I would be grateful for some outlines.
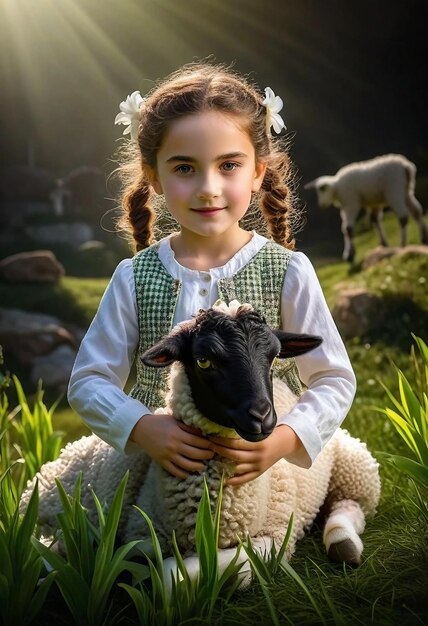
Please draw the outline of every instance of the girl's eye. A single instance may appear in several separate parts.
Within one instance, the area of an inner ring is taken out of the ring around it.
[[[179,173],[180,174],[187,174],[191,172],[192,171],[192,167],[191,166],[186,164],[181,164],[183,165],[178,165],[174,170],[174,171]]]
[[[221,165],[222,169],[227,172],[230,172],[239,167],[239,164],[234,162],[226,162]]]
[[[202,369],[208,369],[212,367],[212,364],[210,360],[202,357],[202,358],[197,359],[196,362],[199,368]]]

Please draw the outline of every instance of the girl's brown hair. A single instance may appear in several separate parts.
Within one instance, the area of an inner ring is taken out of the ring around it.
[[[295,243],[291,227],[296,224],[296,214],[291,183],[292,177],[292,166],[281,139],[272,137],[266,126],[266,108],[262,105],[263,95],[245,79],[223,65],[207,63],[190,63],[171,74],[148,94],[141,108],[138,138],[138,146],[132,141],[122,152],[122,163],[118,170],[122,181],[121,207],[122,213],[117,226],[132,236],[135,251],[147,248],[154,240],[155,211],[153,207],[152,191],[146,171],[156,168],[157,154],[168,126],[178,118],[189,114],[215,110],[239,117],[253,144],[257,160],[266,163],[267,169],[257,200],[258,206],[267,223],[268,231],[273,240],[290,249],[294,249]]]

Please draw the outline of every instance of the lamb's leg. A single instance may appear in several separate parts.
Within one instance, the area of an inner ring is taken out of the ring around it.
[[[326,522],[324,533],[324,540],[330,557],[355,565],[361,561],[362,543],[358,535],[363,532],[365,516],[374,514],[379,501],[380,489],[379,464],[367,449],[366,444],[351,436],[345,430],[339,429],[332,440],[332,445],[336,446],[334,465],[332,469],[327,497],[325,502]],[[347,542],[339,545],[343,541]]]
[[[358,204],[352,204],[340,210],[342,225],[341,227],[344,240],[344,248],[342,256],[343,260],[353,263],[355,256],[355,248],[353,242],[353,235],[355,222],[359,212],[359,208]]]
[[[236,565],[241,565],[238,574],[240,580],[239,589],[243,590],[250,585],[252,577],[251,567],[245,550],[241,547],[236,561]],[[182,576],[178,571],[177,563],[174,557],[169,557],[163,561],[163,565],[165,580],[167,586],[170,592],[172,588],[172,578],[181,580]],[[261,536],[260,537],[252,538],[251,542],[254,550],[263,558],[270,553],[274,540],[272,537]],[[234,547],[233,548],[219,549],[218,556],[219,575],[221,576],[237,554],[238,548]],[[184,558],[184,563],[191,580],[197,580],[200,570],[198,557],[196,555]]]
[[[405,247],[407,243],[407,230],[408,218],[409,217],[405,216],[399,218],[400,228],[400,245],[401,247]]]
[[[383,226],[382,221],[383,217],[383,213],[382,209],[372,209],[370,219],[373,227],[377,232],[381,246],[386,247],[388,246],[388,242]]]
[[[399,199],[390,197],[388,204],[395,213],[399,221],[400,227],[400,246],[405,247],[407,243],[407,229],[409,212],[410,208],[406,199],[400,195]]]
[[[420,232],[421,243],[428,244],[428,228],[425,222],[423,215],[423,210],[422,206],[417,199],[413,194],[409,194],[406,200],[407,205],[411,214],[419,226]]]
[[[355,257],[355,249],[353,243],[353,226],[344,226],[342,229],[344,240],[344,248],[342,256],[343,260],[352,263]]]
[[[343,562],[353,566],[357,566],[361,564],[361,560],[363,549],[363,544],[359,536],[363,533],[365,525],[365,516],[359,504],[352,500],[342,500],[332,505],[331,509],[326,521],[323,534],[323,540],[328,556],[332,561]]]

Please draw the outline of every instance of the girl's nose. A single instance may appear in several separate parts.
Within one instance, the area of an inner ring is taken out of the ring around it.
[[[221,193],[221,191],[218,179],[214,174],[207,174],[201,177],[200,184],[197,193],[198,199],[204,200],[213,198],[218,197]]]

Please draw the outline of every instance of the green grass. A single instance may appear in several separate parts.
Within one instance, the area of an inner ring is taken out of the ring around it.
[[[339,254],[336,259],[331,256],[325,257],[322,253],[322,245],[318,244],[314,249],[314,253],[312,255],[311,246],[307,246],[306,252],[309,256],[315,266],[327,300],[330,305],[334,302],[337,287],[343,281],[361,278],[361,263],[367,253],[378,245],[377,235],[370,229],[364,220],[359,227],[362,232],[355,237],[356,255],[355,263],[351,265],[342,261]],[[391,214],[386,214],[384,220],[384,226],[391,246],[399,246],[398,229],[395,216]],[[413,220],[409,222],[408,231],[408,244],[419,244],[419,233],[416,225]]]
[[[69,407],[68,403],[64,402],[62,406],[55,412],[53,420],[55,429],[64,433],[64,444],[77,439],[82,436],[91,434],[90,429],[83,423],[75,412]]]
[[[10,285],[0,281],[0,307],[15,308],[30,312],[35,312],[47,314],[57,317],[65,323],[78,325],[86,328],[91,321],[96,311],[102,295],[108,282],[107,278],[78,278],[66,276],[56,284],[43,283],[15,284]]]
[[[341,241],[340,246],[332,246],[331,241],[322,241],[318,240],[313,242],[309,242],[305,244],[305,251],[312,260],[317,268],[322,267],[340,262],[343,246]],[[355,229],[355,239],[356,257],[353,264],[358,267],[362,260],[369,250],[371,250],[379,245],[379,240],[370,225],[368,215],[364,215],[357,223]],[[390,246],[399,246],[399,230],[397,218],[393,213],[387,212],[384,216],[383,223],[388,242]],[[420,244],[418,225],[411,218],[408,224],[407,235],[409,244]],[[336,219],[331,227],[336,230],[333,241],[336,242],[336,236],[340,229],[340,219]],[[350,267],[345,262],[344,267]]]
[[[317,605],[321,607],[324,623],[329,624],[403,626],[428,623],[428,610],[426,606],[426,591],[428,587],[428,528],[412,501],[413,487],[409,480],[393,467],[381,461],[382,493],[378,515],[368,522],[364,536],[365,560],[361,567],[355,570],[328,562],[322,545],[321,530],[317,527],[299,543],[291,563],[308,588]],[[376,455],[379,450],[402,455],[405,451],[405,445],[386,416],[376,411],[375,407],[391,406],[379,379],[394,392],[397,388],[396,374],[392,366],[393,360],[411,381],[412,373],[409,356],[413,332],[426,339],[428,295],[424,278],[428,278],[428,264],[425,258],[408,256],[388,260],[369,270],[361,271],[361,261],[365,252],[378,245],[374,232],[368,231],[356,236],[357,264],[352,268],[338,259],[330,258],[328,265],[318,254],[313,260],[330,307],[334,304],[340,287],[363,286],[382,296],[388,309],[388,317],[366,336],[349,341],[347,347],[357,376],[358,388],[354,404],[344,424],[352,434],[364,440]],[[0,305],[50,313],[68,322],[86,326],[92,318],[108,279],[81,279],[65,277],[58,286],[7,286],[0,283]],[[299,585],[284,572],[279,572],[276,579],[268,585],[280,624],[314,625],[322,623]],[[214,625],[272,624],[262,587],[256,584],[248,592],[235,594],[227,603],[221,602],[216,606],[209,622]],[[54,428],[66,431],[66,441],[88,432],[63,401],[54,416]],[[71,623],[61,610],[61,603],[55,599],[48,603],[39,624],[55,621],[59,624]],[[387,215],[385,222],[392,244],[398,244],[398,230],[394,216]],[[123,624],[136,623],[134,610],[130,606],[123,615]],[[414,225],[410,224],[409,241],[416,244],[418,240]],[[116,601],[120,604],[130,600],[118,594]],[[195,624],[208,623],[196,619]]]

